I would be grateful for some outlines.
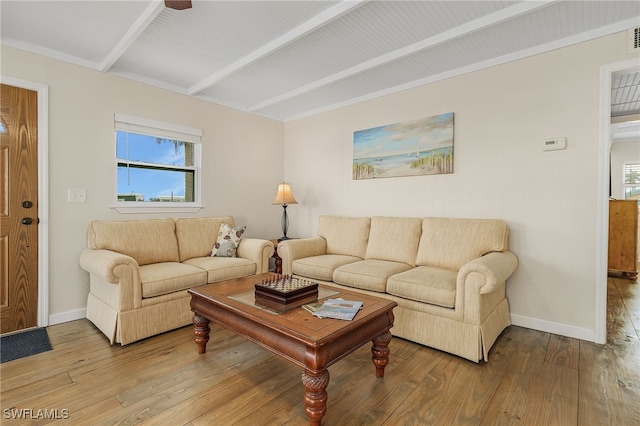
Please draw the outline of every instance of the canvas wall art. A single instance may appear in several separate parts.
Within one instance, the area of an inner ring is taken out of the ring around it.
[[[392,177],[443,174],[453,173],[454,113],[451,112],[435,116],[358,131],[354,131],[353,156],[353,180]]]

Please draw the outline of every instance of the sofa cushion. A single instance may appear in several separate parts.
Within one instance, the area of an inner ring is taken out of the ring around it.
[[[142,297],[145,298],[153,297],[188,289],[206,283],[207,275],[206,271],[196,267],[175,262],[162,262],[160,263],[150,264],[140,267],[140,279],[142,287]]]
[[[257,266],[254,261],[237,257],[208,257],[203,257],[190,259],[184,262],[185,264],[197,267],[207,271],[207,282],[210,283],[253,275],[257,273]]]
[[[243,234],[246,230],[246,226],[238,227],[235,228],[224,222],[220,227],[216,241],[212,249],[210,256],[221,257],[236,257],[237,249]]]
[[[333,282],[351,287],[383,293],[386,292],[387,278],[393,275],[411,269],[411,266],[404,263],[376,260],[365,260],[341,266],[334,271]]]
[[[371,259],[386,260],[396,262],[401,262],[409,265],[414,266],[421,233],[422,218],[398,217],[375,217],[371,219],[371,228],[366,252],[365,259]]]
[[[314,279],[326,281],[332,281],[334,270],[340,266],[355,262],[362,261],[362,259],[357,257],[351,256],[330,254],[326,255],[313,256],[296,260],[292,262],[292,273],[298,275]]]
[[[436,305],[451,308],[455,307],[456,288],[457,272],[452,270],[424,266],[420,266],[389,277],[387,285],[387,293],[407,299]]]
[[[88,247],[94,249],[103,249],[115,251],[129,256],[136,260],[139,266],[161,262],[177,262],[179,258],[178,245],[175,230],[175,219],[148,219],[146,220],[111,221],[92,221],[89,226],[88,235]]]
[[[328,216],[320,216],[319,220],[318,235],[326,240],[327,244],[326,254],[334,254],[351,256],[364,258],[366,250],[370,227],[370,218],[367,217],[363,218]]]
[[[180,261],[183,262],[188,259],[200,257],[209,256],[216,241],[220,227],[222,223],[228,223],[231,227],[235,226],[234,219],[231,215],[221,217],[193,218],[179,218],[175,220],[176,232],[179,249]]]
[[[508,229],[505,221],[496,219],[466,219],[444,218],[425,218],[422,225],[422,235],[419,244],[416,265],[437,267],[455,270],[459,270],[463,265],[470,261],[490,252],[499,252],[508,250]]]

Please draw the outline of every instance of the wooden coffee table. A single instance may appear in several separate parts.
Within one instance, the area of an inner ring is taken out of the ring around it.
[[[274,274],[267,273],[249,277],[210,284],[190,289],[195,339],[200,354],[205,353],[210,331],[209,324],[212,321],[248,339],[303,368],[302,381],[305,390],[304,395],[305,411],[312,425],[319,425],[326,411],[329,376],[328,367],[368,342],[372,340],[372,360],[378,377],[383,377],[385,368],[389,360],[389,346],[394,319],[393,309],[397,304],[392,301],[357,293],[342,291],[325,286],[319,296],[333,290],[331,297],[341,297],[345,299],[363,301],[363,307],[352,321],[316,318],[301,307],[278,314],[253,306],[247,299],[255,284]]]

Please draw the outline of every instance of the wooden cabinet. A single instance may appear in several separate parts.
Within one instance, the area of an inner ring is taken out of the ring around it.
[[[633,280],[637,279],[637,253],[638,231],[638,205],[637,200],[609,200],[609,237],[608,268],[610,272],[623,272],[629,275]]]

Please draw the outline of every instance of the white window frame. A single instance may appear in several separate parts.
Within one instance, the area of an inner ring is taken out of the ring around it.
[[[114,173],[115,179],[112,208],[121,213],[193,213],[203,208],[201,194],[201,147],[202,131],[199,129],[121,114],[114,114]],[[170,139],[174,139],[194,143],[194,165],[195,169],[194,180],[194,202],[171,202],[161,203],[126,201],[118,201],[117,180],[118,160],[116,150],[115,136],[117,131],[122,131]]]

